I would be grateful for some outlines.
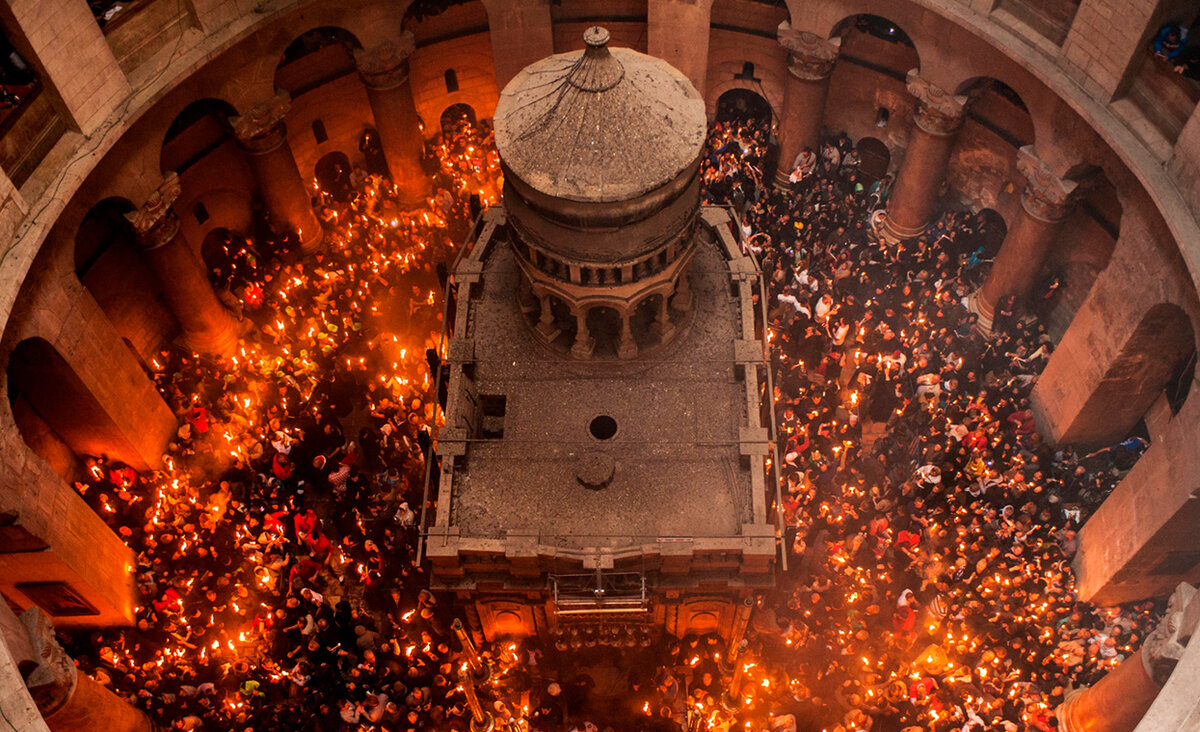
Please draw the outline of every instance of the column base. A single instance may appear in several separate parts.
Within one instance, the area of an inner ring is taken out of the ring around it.
[[[483,722],[477,722],[473,717],[468,728],[473,732],[492,732],[495,728],[495,721],[490,715],[486,715]]]
[[[670,307],[681,312],[687,312],[691,310],[693,305],[693,296],[690,289],[682,292],[677,291],[670,301]]]
[[[219,329],[212,332],[192,333],[185,333],[179,339],[182,345],[196,353],[226,357],[230,356],[236,351],[238,342],[249,325],[249,321],[239,321],[227,312],[228,320],[227,324]]]
[[[674,325],[669,322],[661,323],[656,321],[650,325],[651,333],[657,336],[662,343],[668,342],[674,334],[676,330]]]
[[[539,321],[535,328],[538,334],[548,342],[552,342],[558,338],[563,331],[552,323],[554,322],[546,323]]]
[[[631,337],[630,339],[621,341],[618,347],[618,358],[627,360],[636,358],[638,354],[638,347],[635,341]]]
[[[419,180],[406,179],[400,182],[392,181],[396,191],[397,203],[400,210],[406,212],[424,208],[428,197],[432,192],[432,185],[421,170]]]
[[[577,339],[570,350],[571,356],[582,359],[590,358],[594,351],[595,344],[594,339],[589,337],[583,340]]]
[[[978,318],[976,326],[986,337],[991,335],[994,316],[994,305],[988,302],[984,296],[981,288],[964,297],[963,303],[969,311],[975,314]]]
[[[890,216],[885,218],[883,223],[880,228],[880,233],[888,243],[893,244],[916,238],[922,234],[928,225],[927,223],[916,227],[906,227],[897,223]]]
[[[311,231],[315,232],[308,235],[306,240],[302,234],[299,250],[300,255],[309,255],[314,254],[324,249],[325,239],[325,231],[315,219]]]
[[[776,191],[787,193],[792,190],[792,184],[790,180],[790,172],[779,168],[776,171],[772,184]]]

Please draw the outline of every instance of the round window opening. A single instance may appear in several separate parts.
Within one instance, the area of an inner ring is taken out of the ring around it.
[[[612,438],[617,432],[617,422],[613,417],[606,415],[600,415],[591,420],[589,427],[590,434],[598,440],[607,440]]]

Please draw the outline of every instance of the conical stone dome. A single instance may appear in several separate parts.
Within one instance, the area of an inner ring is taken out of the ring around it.
[[[545,196],[579,202],[608,203],[633,199],[665,185],[698,160],[703,148],[706,130],[705,104],[687,77],[664,61],[626,48],[608,48],[609,32],[594,26],[585,32],[585,50],[553,55],[524,68],[502,91],[495,113],[496,144],[507,173]]]

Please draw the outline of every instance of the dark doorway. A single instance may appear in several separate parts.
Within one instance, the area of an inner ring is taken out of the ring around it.
[[[890,163],[890,151],[885,143],[875,137],[862,137],[856,145],[860,160],[858,169],[859,175],[864,184],[869,184],[881,179],[887,174]]]
[[[322,191],[328,192],[336,201],[346,201],[350,192],[350,176],[352,168],[349,158],[345,153],[335,151],[323,156],[316,164],[314,174]]]
[[[718,98],[716,116],[717,122],[732,121],[752,121],[770,123],[772,116],[771,106],[763,96],[751,90],[743,88],[737,88],[725,92]]]
[[[470,105],[463,103],[456,103],[446,108],[442,113],[440,119],[440,124],[443,135],[448,138],[455,136],[464,126],[473,126],[477,123],[476,113]]]

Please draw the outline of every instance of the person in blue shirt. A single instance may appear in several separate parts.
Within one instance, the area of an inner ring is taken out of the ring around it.
[[[1161,28],[1153,42],[1153,49],[1156,56],[1167,60],[1174,61],[1182,54],[1186,43],[1187,30],[1175,23],[1170,23]]]

